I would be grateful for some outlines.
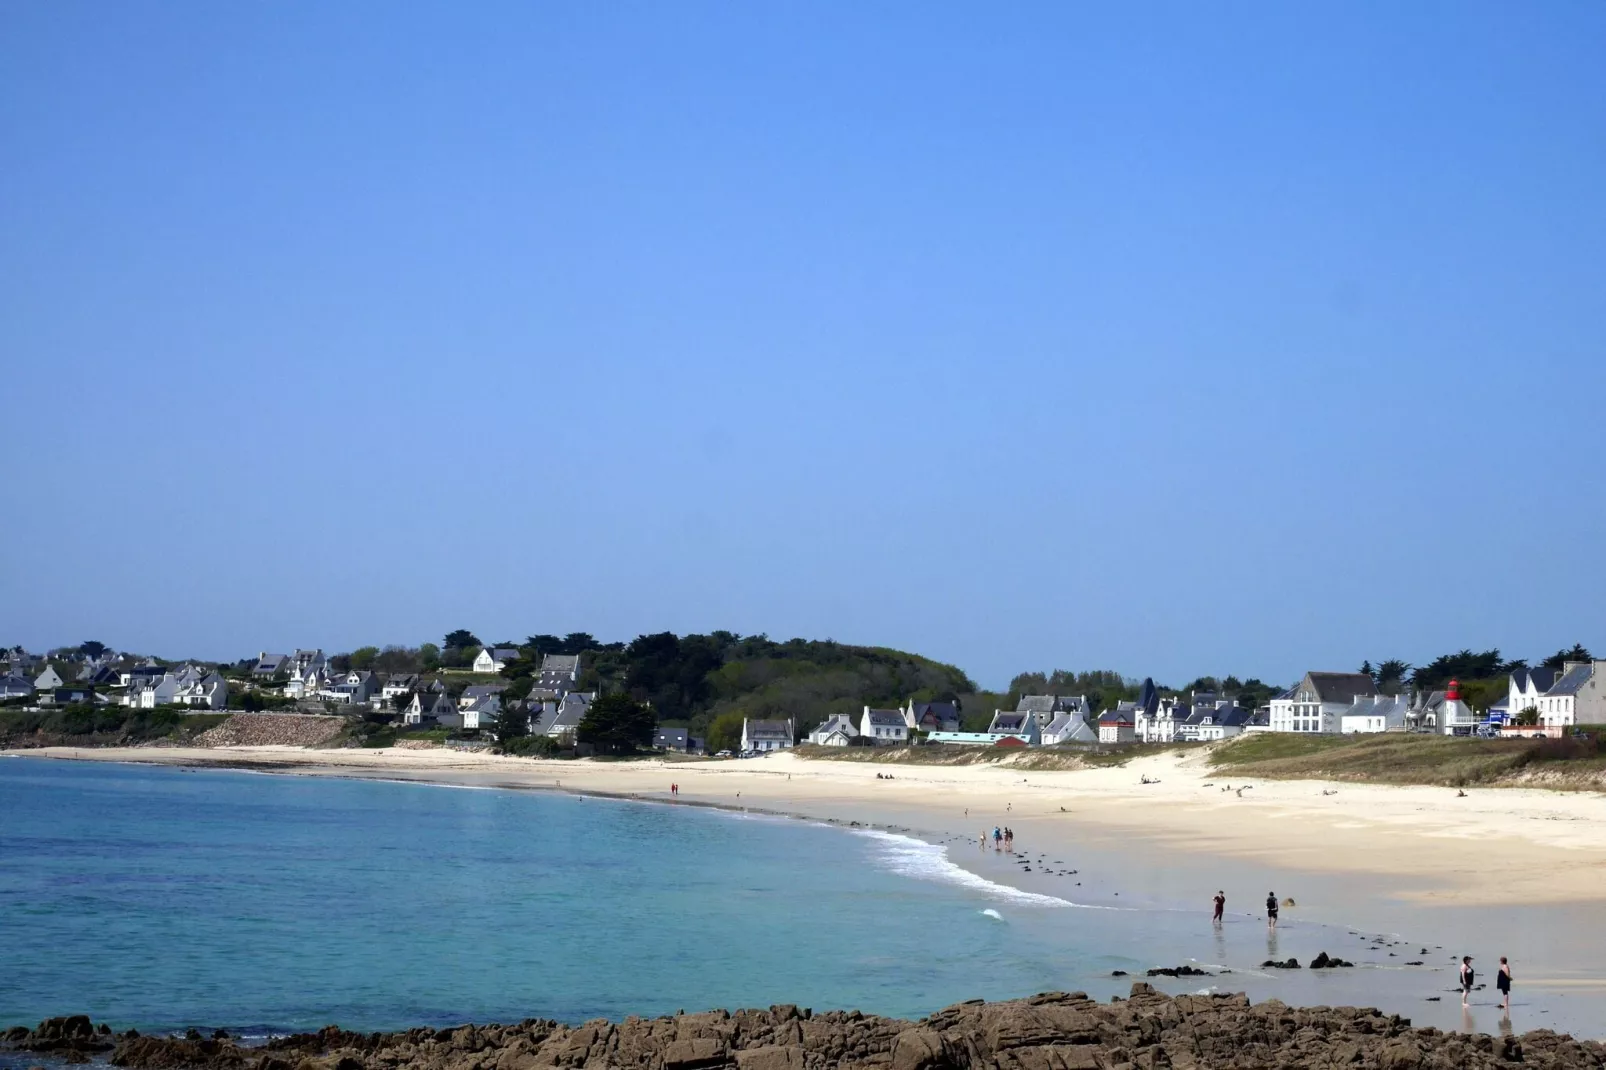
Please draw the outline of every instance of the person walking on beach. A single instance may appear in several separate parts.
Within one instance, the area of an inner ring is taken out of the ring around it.
[[[995,826],[992,834],[995,851],[1001,851],[1003,837],[1001,829]]]
[[[1013,853],[1013,832],[1009,827],[1004,827],[1004,847],[1006,852]]]
[[[1460,983],[1462,988],[1462,1001],[1464,1006],[1466,1005],[1473,987],[1475,978],[1475,972],[1471,964],[1472,956],[1463,956],[1459,972]]]
[[[1213,898],[1213,922],[1219,924],[1223,921],[1225,900],[1224,891],[1219,890]]]
[[[1502,1009],[1509,1012],[1512,977],[1510,966],[1505,956],[1501,956],[1499,968],[1497,975],[1497,987],[1502,996]]]
[[[1268,928],[1275,928],[1277,924],[1279,907],[1277,899],[1274,892],[1268,892],[1268,896],[1266,904],[1268,923]]]

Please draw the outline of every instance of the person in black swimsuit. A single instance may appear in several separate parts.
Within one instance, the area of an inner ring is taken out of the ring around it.
[[[1213,922],[1220,923],[1223,919],[1225,899],[1224,891],[1219,891],[1213,898]]]
[[[1502,1009],[1509,1011],[1510,1003],[1510,995],[1512,980],[1511,970],[1506,957],[1501,955],[1499,969],[1497,975],[1497,987],[1502,995]]]
[[[1459,976],[1461,984],[1463,997],[1463,1005],[1466,1004],[1473,988],[1475,977],[1475,972],[1471,964],[1472,960],[1471,956],[1464,956],[1460,967]]]
[[[1268,920],[1268,927],[1275,928],[1277,924],[1278,914],[1278,902],[1274,892],[1269,892],[1266,905]]]

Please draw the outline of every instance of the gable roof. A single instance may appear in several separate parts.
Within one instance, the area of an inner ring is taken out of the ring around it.
[[[1368,674],[1356,673],[1341,673],[1312,671],[1305,674],[1320,702],[1341,702],[1350,705],[1357,696],[1371,696],[1377,694],[1376,683]]]
[[[1053,713],[1057,705],[1056,695],[1022,695],[1018,701],[1015,713],[1031,712],[1038,713]]]
[[[499,647],[497,648],[485,648],[481,653],[489,653],[492,659],[498,661],[506,661],[517,660],[520,655],[519,649],[508,647]]]
[[[959,720],[959,711],[956,703],[943,701],[944,702],[930,702],[912,703],[915,722],[920,723],[929,713],[941,722]]]
[[[577,674],[579,670],[580,655],[547,654],[542,661],[541,672],[560,672],[570,674]]]
[[[906,727],[906,721],[901,710],[877,709],[867,709],[864,715],[872,726],[887,726]]]
[[[1574,695],[1591,679],[1593,672],[1593,663],[1574,664],[1544,693],[1548,696],[1557,696]]]
[[[995,715],[990,724],[988,733],[1015,733],[1023,730],[1028,718],[1033,716],[1030,711],[1022,712],[995,711]]]
[[[793,737],[792,726],[789,721],[759,720],[745,720],[744,725],[744,732],[748,739],[760,738],[771,739],[783,738],[789,740]],[[899,721],[903,723],[900,716]]]
[[[1129,725],[1133,723],[1128,711],[1118,709],[1104,712],[1099,719],[1100,725]]]
[[[494,694],[498,695],[505,690],[507,685],[501,684],[481,684],[467,686],[460,696],[460,700],[476,701],[481,698]]]
[[[288,655],[262,653],[251,670],[254,675],[274,675],[283,668],[290,659]]]

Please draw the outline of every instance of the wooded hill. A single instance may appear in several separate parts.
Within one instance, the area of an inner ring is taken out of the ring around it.
[[[898,650],[799,639],[777,642],[765,636],[739,636],[727,631],[679,636],[668,632],[640,636],[630,643],[553,651],[550,637],[533,637],[519,648],[522,656],[502,674],[515,682],[508,695],[522,695],[545,652],[573,652],[582,654],[581,690],[625,693],[651,704],[661,722],[688,726],[694,735],[709,736],[710,747],[740,733],[742,717],[791,719],[803,733],[835,713],[859,714],[864,706],[900,707],[907,701],[949,700],[974,693],[976,685],[957,667]]]

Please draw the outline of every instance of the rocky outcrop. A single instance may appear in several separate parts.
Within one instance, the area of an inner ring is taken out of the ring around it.
[[[1309,964],[1310,969],[1344,968],[1353,967],[1353,963],[1338,957],[1331,957],[1325,952],[1320,952]]]
[[[253,746],[281,745],[286,746],[318,746],[330,741],[347,725],[347,720],[341,717],[292,714],[238,713],[197,737],[193,744],[202,747]]]
[[[536,1019],[509,1026],[465,1026],[390,1034],[354,1034],[332,1027],[247,1049],[220,1035],[159,1038],[126,1034],[117,1038],[110,1062],[132,1070],[397,1070],[784,1070],[1203,1070],[1215,1067],[1299,1068],[1352,1066],[1372,1070],[1482,1070],[1520,1063],[1530,1070],[1606,1069],[1606,1046],[1542,1031],[1511,1038],[1413,1029],[1407,1019],[1357,1008],[1292,1008],[1274,1000],[1252,1006],[1244,995],[1166,996],[1138,981],[1127,998],[1100,1005],[1079,993],[1050,993],[1012,1002],[957,1004],[916,1023],[837,1011],[816,1014],[790,1006],[609,1022],[601,1019],[573,1027]],[[105,1043],[86,1019],[52,1019],[37,1030],[3,1035],[14,1046],[69,1036],[85,1043]]]

